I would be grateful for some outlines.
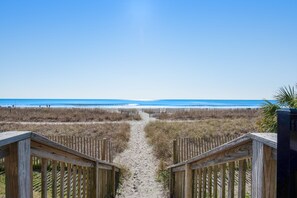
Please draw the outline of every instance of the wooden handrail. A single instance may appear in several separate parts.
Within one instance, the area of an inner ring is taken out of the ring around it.
[[[246,163],[250,163],[251,171],[253,176],[251,182],[252,188],[251,197],[263,197],[268,194],[273,197],[276,195],[275,187],[276,183],[276,160],[277,138],[276,134],[268,133],[251,133],[242,136],[190,159],[170,166],[168,168],[170,172],[170,178],[169,187],[171,197],[204,197],[216,194],[221,193],[221,197],[225,197],[226,187],[228,188],[228,197],[234,197],[234,187],[235,183],[234,177],[236,176],[238,181],[237,194],[246,197],[246,191],[245,184],[247,167]],[[269,183],[269,185],[264,185],[264,181]],[[229,184],[225,186],[227,180]],[[225,174],[226,170],[230,173]],[[238,171],[238,175],[234,173]]]
[[[4,132],[0,133],[0,147],[17,142],[23,140],[24,140],[31,137],[31,132],[27,131],[7,131],[9,132]]]
[[[47,135],[49,136],[44,136],[51,140],[72,149],[97,159],[105,161],[112,162],[113,154],[115,152],[112,147],[111,141],[105,138],[101,139],[100,139],[96,137],[89,137],[62,135]]]
[[[0,157],[5,157],[6,193],[6,197],[15,197],[28,198],[33,196],[33,183],[36,183],[34,174],[41,175],[41,197],[46,198],[49,192],[53,198],[58,196],[58,193],[61,197],[73,195],[71,197],[88,197],[92,198],[107,197],[115,197],[116,189],[118,185],[118,176],[120,169],[116,164],[94,158],[76,151],[58,143],[52,141],[47,138],[32,132],[18,132],[17,131],[0,133]],[[51,188],[48,187],[47,176],[52,178]],[[34,160],[38,162],[36,170],[36,164],[32,165]],[[65,178],[67,181],[65,184]]]
[[[118,165],[91,157],[91,156],[86,155],[74,150],[67,147],[63,145],[50,140],[47,138],[43,136],[39,135],[35,133],[31,133],[32,146],[30,147],[35,150],[33,151],[40,150],[51,150],[51,154],[55,155],[54,151],[58,152],[58,154],[62,156],[69,157],[69,159],[75,158],[74,159],[74,160],[81,161],[83,161],[87,163],[90,163],[89,166],[93,166],[97,163],[104,165],[113,166],[118,169],[119,169]],[[60,154],[59,151],[61,152]]]
[[[178,163],[167,167],[168,169],[177,167],[182,166],[188,163],[193,163],[216,154],[225,152],[228,150],[248,142],[251,142],[252,140],[256,140],[263,143],[264,144],[275,149],[277,149],[277,142],[276,138],[277,138],[275,133],[250,133],[237,138],[233,140],[215,148],[208,151],[202,154],[192,158],[183,162]]]

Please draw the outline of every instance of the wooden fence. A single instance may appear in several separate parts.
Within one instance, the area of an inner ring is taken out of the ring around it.
[[[181,138],[173,141],[173,163],[175,164],[187,160],[203,153],[221,145],[236,138],[240,136],[241,135],[235,134],[233,135],[216,136],[212,137],[192,138]]]
[[[114,152],[112,148],[112,144],[109,140],[105,139],[101,139],[93,137],[70,136],[69,136],[64,136],[50,135],[46,137],[53,141],[84,154],[100,160],[111,162],[113,161],[113,154]]]
[[[119,181],[119,173],[120,169],[114,164],[88,156],[62,145],[52,141],[42,136],[29,132],[5,132],[0,134],[0,158],[4,158],[4,174],[0,175],[0,179],[4,184],[0,183],[0,188],[6,188],[1,190],[6,197],[26,198],[33,197],[40,197],[44,198],[49,197],[73,197],[96,198],[114,197]],[[32,164],[35,158],[41,163],[37,165]]]
[[[173,165],[169,167],[170,175],[169,190],[170,188],[170,197],[178,198],[207,197],[229,197],[227,198],[238,197],[242,198],[249,197],[254,197],[256,198],[267,197],[271,198],[276,197],[276,159],[277,139],[276,134],[264,133],[251,133],[240,137],[214,148],[188,160]],[[249,177],[252,182],[247,182]]]

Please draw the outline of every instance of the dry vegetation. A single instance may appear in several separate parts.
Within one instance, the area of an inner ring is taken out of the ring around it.
[[[192,120],[211,119],[217,119],[228,118],[232,119],[239,118],[254,118],[259,116],[260,114],[260,110],[258,109],[192,109],[188,110],[169,110],[165,112],[157,113],[152,112],[154,111],[148,111],[152,116],[162,120]]]
[[[6,123],[0,123],[0,132],[13,130],[16,131],[32,131],[42,135],[67,135],[80,136],[93,137],[97,137],[101,139],[105,138],[110,139],[113,145],[114,151],[117,153],[121,152],[127,147],[130,136],[130,125],[127,123],[113,123],[91,124],[58,124],[60,125],[54,124],[28,124]]]
[[[15,122],[75,122],[86,122],[107,121],[111,121],[134,120],[139,120],[141,119],[139,115],[136,111],[130,111],[114,112],[106,110],[98,109],[61,108],[0,108],[0,121]]]
[[[191,122],[175,122],[157,121],[149,123],[145,128],[146,134],[149,140],[153,145],[155,154],[157,158],[166,162],[167,163],[171,163],[172,149],[172,140],[179,138],[204,137],[211,137],[219,135],[230,134],[242,134],[254,131],[256,131],[256,122],[257,118],[233,118],[235,119],[227,118],[222,118],[218,119],[204,119]]]

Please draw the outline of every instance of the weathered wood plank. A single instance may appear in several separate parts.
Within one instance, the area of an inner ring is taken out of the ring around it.
[[[212,197],[212,177],[213,179],[212,174],[212,167],[210,167],[212,166],[208,167],[207,174],[208,172],[208,177],[207,175],[208,181],[207,179],[208,183],[207,185],[208,187],[208,197]]]
[[[248,145],[250,145],[251,139],[248,135],[244,135],[228,143],[222,145],[204,153],[186,161],[187,162],[183,162],[173,165],[172,165],[167,168],[173,168],[184,165],[186,163],[199,163],[202,161],[207,161],[208,158],[212,157],[216,155],[226,155],[227,152],[232,149],[236,149],[241,148],[242,145],[249,147]],[[228,153],[232,153],[231,151]],[[246,154],[241,154],[244,155]]]
[[[100,189],[99,180],[99,167],[98,163],[97,163],[94,170],[94,182],[95,192],[94,196],[97,198],[99,197],[99,187]]]
[[[265,146],[264,147],[264,174],[263,179],[264,179],[263,183],[264,187],[264,196],[262,197],[269,198],[276,198],[276,191],[277,185],[276,178],[277,168],[277,164],[276,160],[273,159],[273,150],[271,147]]]
[[[57,198],[57,161],[52,161],[52,196],[53,198]]]
[[[41,193],[41,197],[43,198],[47,198],[47,172],[48,160],[44,158],[41,161],[41,190],[42,188]]]
[[[71,165],[69,162],[67,165],[67,198],[70,198],[71,196],[71,174],[72,176],[71,171]]]
[[[30,147],[31,143],[30,139],[25,139],[23,140],[18,142],[18,175],[19,183],[18,190],[20,194],[19,198],[23,197],[27,197],[30,196],[30,185],[31,187],[30,171],[31,167],[30,166],[30,158],[31,160],[30,151]]]
[[[87,196],[87,188],[86,190],[87,186],[86,188],[87,184],[87,172],[85,167],[84,166],[82,172],[83,170],[83,191],[82,189],[83,194],[83,198],[86,198]]]
[[[263,181],[263,177],[264,153],[263,148],[264,150],[264,144],[255,140],[253,142],[253,147],[252,166],[252,197],[255,198],[262,198],[263,196],[263,188],[264,190]]]
[[[37,149],[36,148],[32,148],[31,151],[32,155],[38,157],[42,158],[46,158],[52,160],[63,161],[61,162],[69,163],[77,165],[89,167],[93,167],[94,166],[94,162],[91,162],[85,161],[82,159],[71,159],[73,158],[66,156],[68,155],[63,155],[59,153],[55,153],[50,151]]]
[[[203,194],[203,198],[206,198],[206,194],[207,190],[206,187],[207,181],[206,180],[207,170],[208,169],[204,168],[203,167],[202,172],[203,183],[202,188]]]
[[[173,168],[172,169],[173,172],[178,172],[185,171],[185,167],[186,166],[182,165],[181,166]]]
[[[64,162],[61,162],[60,165],[60,198],[64,198],[64,184],[65,170],[65,166]]]
[[[246,160],[240,160],[239,163],[239,168],[238,185],[238,197],[241,198],[245,198],[246,196],[246,169],[247,167]]]
[[[226,191],[225,188],[226,172],[225,169],[226,169],[226,165],[225,164],[221,164],[223,165],[220,165],[220,180],[221,184],[220,189],[220,198],[225,198]]]
[[[88,162],[99,162],[101,166],[102,165],[106,165],[110,167],[109,170],[111,170],[111,166],[114,166],[118,168],[116,164],[111,163],[93,158],[69,148],[58,143],[52,141],[48,139],[47,138],[34,133],[31,133],[32,145],[32,147],[37,149],[38,150],[50,150],[56,153],[60,153],[58,154],[64,153],[64,155],[73,158],[71,159],[80,160],[82,159]]]
[[[174,193],[174,187],[175,183],[174,176],[175,175],[172,170],[173,169],[169,169],[169,191],[170,197],[173,197]]]
[[[234,181],[235,183],[234,178],[235,168],[235,164],[234,162],[230,162],[228,168],[229,171],[227,172],[229,172],[228,177],[228,198],[234,198]]]
[[[33,158],[35,157],[31,156],[30,159],[30,189],[31,193],[30,191],[30,197],[33,198],[33,178],[34,180],[33,175]]]
[[[112,196],[114,196],[115,198],[116,192],[116,179],[115,181],[116,172],[114,166],[111,172],[111,190]]]
[[[202,184],[202,169],[198,169],[198,173],[199,183],[199,196],[197,197],[202,198],[202,191],[203,191],[202,187],[203,189]]]
[[[0,147],[7,145],[27,139],[31,137],[31,132],[29,131],[9,131],[7,132],[1,132],[0,135]]]
[[[177,153],[177,144],[176,140],[173,140],[173,164],[177,163],[178,162]]]
[[[277,149],[277,134],[275,133],[250,133],[249,135],[252,139],[262,143],[266,145],[275,149]]]
[[[78,198],[81,198],[82,193],[81,192],[81,185],[82,187],[81,181],[82,173],[81,175],[82,169],[81,167],[78,167],[78,191],[77,195],[78,193]]]
[[[6,196],[8,197],[29,198],[31,195],[30,189],[31,191],[31,169],[30,165],[31,161],[30,152],[30,139],[25,139],[21,138],[18,142],[12,143],[8,145],[9,151],[9,155],[5,159],[5,171],[6,181],[5,179],[6,185],[5,184],[6,191]],[[13,142],[15,141],[15,137],[9,136],[10,141]],[[5,140],[4,140],[4,142],[10,142]],[[28,134],[24,134],[25,136]]]
[[[193,182],[192,171],[191,166],[190,164],[186,164],[185,171],[185,197],[190,197],[188,198],[192,197],[192,192]]]
[[[77,172],[77,168],[74,164],[73,169],[73,175],[72,173],[73,176],[72,185],[73,183],[72,187],[73,185],[72,190],[72,197],[75,198],[76,198],[76,193],[77,195],[76,188],[76,182]]]
[[[252,153],[252,144],[250,143],[246,143],[248,144],[241,145],[237,147],[235,147],[223,153],[213,154],[215,155],[210,156],[207,158],[202,159],[199,161],[192,164],[192,169],[197,169],[212,166],[216,165],[225,164],[229,162],[237,161],[243,159],[245,159],[251,157]]]
[[[193,170],[193,196],[194,198],[197,197],[198,190],[197,185],[197,170]]]
[[[217,198],[218,194],[218,168],[219,167],[215,166],[213,168],[213,197],[216,198]]]

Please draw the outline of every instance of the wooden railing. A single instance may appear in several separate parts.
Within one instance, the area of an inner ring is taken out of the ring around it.
[[[264,133],[252,133],[240,137],[183,162],[175,164],[169,167],[170,175],[169,190],[170,188],[170,197],[180,198],[181,197],[189,198],[194,197],[238,197],[242,198],[249,197],[255,197],[253,198],[267,197],[271,198],[276,197],[276,159],[277,139],[276,134]]]
[[[5,197],[10,198],[48,197],[75,197],[96,198],[115,197],[115,195],[119,180],[119,169],[115,164],[93,158],[57,143],[50,140],[44,137],[31,132],[5,132],[0,134],[0,158],[4,158],[4,167],[5,179],[1,179],[4,183],[0,183],[0,188],[4,188],[1,192],[5,191]],[[37,159],[41,162],[40,165],[33,165],[33,159]],[[2,174],[0,177],[4,177]]]
[[[101,139],[94,137],[69,136],[48,135],[46,137],[53,141],[84,154],[100,160],[111,162],[113,161],[113,155],[114,151],[113,151],[111,142],[107,139]]]
[[[189,159],[194,157],[221,145],[236,138],[240,136],[241,135],[235,134],[233,135],[223,135],[211,137],[191,138],[180,138],[173,141],[173,162],[174,164],[185,161]]]

